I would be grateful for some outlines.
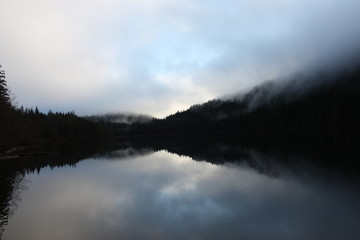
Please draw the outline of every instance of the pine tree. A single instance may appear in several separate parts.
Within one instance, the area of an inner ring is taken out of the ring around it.
[[[3,70],[1,64],[0,66],[0,106],[3,107],[9,107],[11,106],[11,102],[9,92],[6,81],[5,76],[5,71]]]
[[[9,147],[9,142],[11,142],[10,138],[12,131],[11,129],[13,125],[12,124],[12,108],[10,98],[9,91],[7,87],[5,76],[5,71],[3,70],[1,64],[0,66],[0,149],[5,150],[1,148]]]

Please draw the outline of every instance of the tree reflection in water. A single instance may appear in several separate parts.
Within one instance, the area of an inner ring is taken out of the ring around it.
[[[53,182],[66,182],[65,187],[49,189],[52,199],[62,206],[72,207],[78,201],[82,204],[73,210],[66,209],[56,217],[60,218],[71,212],[80,213],[88,204],[100,216],[92,218],[91,226],[108,230],[93,219],[104,217],[105,222],[114,217],[114,225],[120,219],[131,219],[125,225],[129,227],[133,224],[140,226],[152,226],[160,231],[171,228],[174,234],[178,234],[183,217],[189,217],[188,221],[193,224],[191,230],[187,225],[182,226],[195,236],[201,230],[204,236],[213,229],[204,228],[208,225],[218,224],[229,230],[228,234],[239,234],[234,229],[230,229],[231,223],[238,223],[242,230],[251,232],[252,224],[257,224],[276,236],[276,232],[271,232],[268,228],[275,224],[282,232],[284,227],[309,227],[313,230],[313,224],[302,220],[311,220],[312,212],[304,210],[308,207],[327,216],[333,216],[336,211],[342,214],[345,207],[340,204],[349,205],[353,212],[345,213],[342,217],[356,220],[359,207],[358,194],[347,196],[353,189],[354,183],[346,185],[351,178],[358,180],[347,166],[332,160],[332,166],[328,168],[323,160],[316,162],[315,157],[310,160],[289,152],[257,150],[230,142],[184,141],[186,140],[171,141],[153,140],[151,141],[137,141],[123,145],[115,151],[82,154],[75,152],[71,154],[0,163],[1,172],[0,181],[1,185],[0,230],[4,237],[18,228],[13,225],[11,231],[6,226],[10,217],[14,214],[20,202],[21,193],[26,189],[26,173],[40,172],[45,167],[54,168],[64,166],[80,166],[75,172],[63,170],[72,174],[65,177],[56,171],[45,170],[46,176],[37,182],[46,185],[47,176]],[[175,162],[171,163],[170,159],[162,159],[162,163],[155,160],[156,156],[161,155],[166,158],[171,155],[162,150],[182,156],[189,156],[187,163],[176,170],[171,167],[182,162],[180,157],[174,156]],[[81,222],[82,230],[77,224],[84,219],[80,216],[71,216],[75,224],[72,231],[94,231],[88,226],[89,222]],[[51,204],[35,194],[31,199],[38,201],[42,212],[47,217],[51,216],[46,209],[51,209]],[[125,207],[118,209],[123,216],[109,210],[119,204],[134,206],[133,211],[127,211]],[[141,233],[112,228],[114,232],[107,232],[114,237],[118,234],[139,234],[144,237]],[[134,199],[126,198],[126,194],[117,196],[117,191],[128,191],[134,195]],[[326,218],[322,226],[332,226],[339,221]],[[254,181],[256,187],[247,193],[246,181]],[[349,189],[339,187],[341,191],[333,190],[331,184],[349,186]],[[32,218],[32,210],[26,210],[25,221]],[[142,160],[140,167],[133,159],[142,159],[144,155],[148,161]],[[348,179],[340,183],[334,178],[330,178],[334,175],[341,176],[337,179]],[[196,180],[199,185],[193,189],[190,179]],[[104,209],[95,210],[98,203],[106,205]],[[77,164],[84,159],[92,159],[91,163]],[[199,165],[209,167],[212,162],[208,174]],[[187,168],[193,175],[183,175]],[[118,166],[118,169],[108,169],[109,166]],[[61,200],[63,196],[68,197],[65,203]],[[239,174],[249,178],[238,179]],[[99,197],[101,193],[112,198]],[[175,222],[175,225],[169,225],[169,219]],[[316,201],[302,204],[302,200],[309,201]],[[285,225],[277,226],[276,220]],[[37,187],[37,193],[41,194],[41,188]],[[343,201],[342,198],[350,198],[350,201]],[[52,219],[46,218],[46,222],[51,223]],[[190,159],[207,163],[196,163]],[[335,197],[327,200],[323,196]],[[281,222],[287,218],[292,222]],[[333,206],[339,206],[326,213]],[[212,175],[213,171],[222,175]],[[245,195],[238,193],[240,188]],[[314,232],[310,239],[319,233]],[[226,218],[230,214],[234,219]],[[349,225],[356,225],[353,220]],[[255,192],[259,197],[253,198]],[[159,154],[151,154],[160,150]],[[58,192],[64,190],[65,195]],[[58,224],[52,228],[60,228]],[[117,160],[127,160],[122,163]],[[270,188],[264,188],[268,183]],[[354,239],[352,234],[348,239]],[[224,165],[224,169],[217,166]],[[247,216],[245,220],[240,217]],[[217,223],[210,221],[216,219]],[[347,229],[343,224],[342,229]],[[284,195],[284,199],[278,198]],[[263,239],[261,233],[259,239]],[[243,214],[238,216],[239,211]],[[77,182],[79,176],[81,181]],[[315,208],[320,206],[320,210]],[[57,179],[52,178],[56,175]]]
[[[0,180],[0,240],[3,233],[8,222],[8,219],[13,216],[14,212],[18,209],[21,198],[21,193],[28,188],[26,186],[26,181],[24,175],[18,172],[8,173],[1,171]]]

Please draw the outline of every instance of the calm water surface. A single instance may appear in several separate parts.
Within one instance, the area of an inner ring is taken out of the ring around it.
[[[27,174],[23,183],[27,188],[21,192],[17,210],[9,220],[2,237],[6,240],[17,239],[37,240],[92,239],[282,239],[348,239],[360,240],[360,203],[357,183],[341,178],[335,179],[325,174],[314,174],[306,169],[293,171],[279,166],[268,172],[259,171],[242,164],[215,165],[210,163],[195,161],[187,157],[182,157],[163,151],[143,155],[127,157],[120,152],[107,157],[99,157],[87,159],[78,163],[76,167],[44,168],[38,173]]]

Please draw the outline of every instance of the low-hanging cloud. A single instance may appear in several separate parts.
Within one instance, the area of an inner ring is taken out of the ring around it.
[[[127,1],[54,1],[36,0],[29,2],[24,0],[14,1],[6,0],[1,3],[0,28],[0,62],[6,71],[9,86],[16,95],[19,103],[28,106],[39,106],[42,111],[50,109],[64,111],[73,109],[80,114],[88,114],[120,111],[141,112],[159,117],[215,97],[249,88],[263,81],[288,76],[297,72],[331,64],[360,48],[359,14],[360,2],[356,0],[337,1],[333,0],[305,1],[274,0],[270,1],[191,1]]]

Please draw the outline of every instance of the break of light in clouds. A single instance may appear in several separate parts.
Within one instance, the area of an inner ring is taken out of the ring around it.
[[[75,110],[79,114],[129,111],[149,114],[160,117],[210,99],[246,89],[265,80],[282,77],[337,58],[357,48],[360,43],[360,2],[356,0],[275,0],[269,1],[247,0],[242,1],[166,0],[125,0],[79,1],[23,0],[2,0],[0,19],[0,62],[6,71],[9,86],[16,95],[18,102],[26,106],[39,106],[42,111],[52,110],[59,111]]]

